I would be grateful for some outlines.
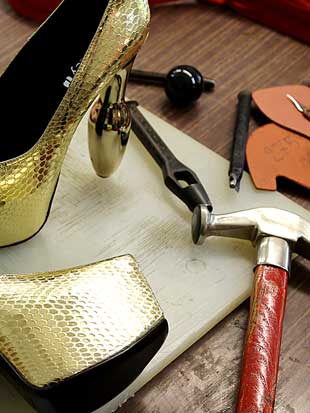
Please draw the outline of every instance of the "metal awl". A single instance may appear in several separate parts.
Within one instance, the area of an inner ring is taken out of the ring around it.
[[[298,111],[302,113],[304,117],[308,120],[310,120],[310,107],[308,107],[304,105],[289,94],[286,94],[287,98],[292,102]]]

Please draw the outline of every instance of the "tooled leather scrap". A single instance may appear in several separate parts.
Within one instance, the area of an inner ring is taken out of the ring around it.
[[[256,129],[250,136],[247,143],[246,152],[247,162],[252,179],[257,189],[272,190],[277,190],[277,177],[284,177],[306,188],[310,189],[310,140],[287,129],[282,128],[274,124],[268,124]]]
[[[288,94],[292,96],[305,106],[310,106],[310,88],[302,85],[288,85],[286,86],[281,86],[257,90],[252,93],[253,100],[262,112],[270,119],[274,122],[282,126],[304,135],[310,138],[310,121],[300,112],[296,108],[286,96]]]
[[[274,404],[279,360],[282,330],[288,282],[288,273],[283,269],[265,265],[260,265],[256,269],[253,289],[251,299],[250,315],[248,324],[247,339],[244,354],[242,374],[237,407],[237,413],[272,413]]]

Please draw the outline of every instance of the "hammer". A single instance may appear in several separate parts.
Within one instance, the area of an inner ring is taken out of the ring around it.
[[[310,259],[310,222],[295,214],[276,208],[259,208],[225,214],[212,214],[205,205],[200,205],[194,210],[192,222],[192,235],[194,243],[202,243],[205,237],[214,236],[222,236],[250,240],[257,249],[257,261],[251,298],[250,310],[237,406],[237,413],[272,413],[274,408],[282,329],[290,268],[291,256],[293,252]]]

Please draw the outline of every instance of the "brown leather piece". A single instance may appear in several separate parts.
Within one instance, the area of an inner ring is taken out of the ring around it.
[[[241,378],[237,409],[237,413],[272,413],[274,407],[278,370],[281,341],[284,313],[287,294],[288,280],[288,273],[283,269],[265,265],[261,265],[256,268],[253,288],[252,290],[250,312],[247,333],[246,343],[244,352]]]
[[[268,124],[256,129],[250,136],[247,143],[246,152],[247,162],[252,179],[257,189],[272,190],[276,190],[277,186],[276,177],[284,177],[298,184],[310,189],[310,140],[287,129],[282,128],[275,124]]]
[[[310,106],[310,88],[302,85],[288,85],[286,86],[282,86],[256,90],[252,94],[253,99],[256,104],[265,115],[274,122],[282,126],[304,135],[310,138],[310,121],[304,117],[302,113],[298,111],[292,102],[287,98],[286,94],[289,94],[305,106]]]

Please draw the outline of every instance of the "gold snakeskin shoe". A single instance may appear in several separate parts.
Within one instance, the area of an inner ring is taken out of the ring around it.
[[[167,323],[159,306],[146,280],[132,257],[127,255],[89,265],[56,272],[28,275],[0,275],[0,367],[2,372],[17,388],[29,403],[40,413],[89,413],[110,400],[133,381],[160,348],[167,334]]]
[[[130,114],[124,102],[124,96],[128,75],[136,54],[146,38],[149,19],[149,9],[147,0],[91,0],[87,2],[64,0],[56,10],[28,41],[0,78],[0,91],[1,97],[0,110],[1,116],[11,128],[11,132],[0,139],[0,248],[21,242],[31,237],[41,229],[47,219],[63,161],[72,137],[81,119],[91,104],[99,97],[89,119],[89,147],[92,161],[98,176],[108,176],[118,167],[125,149],[130,129]]]

